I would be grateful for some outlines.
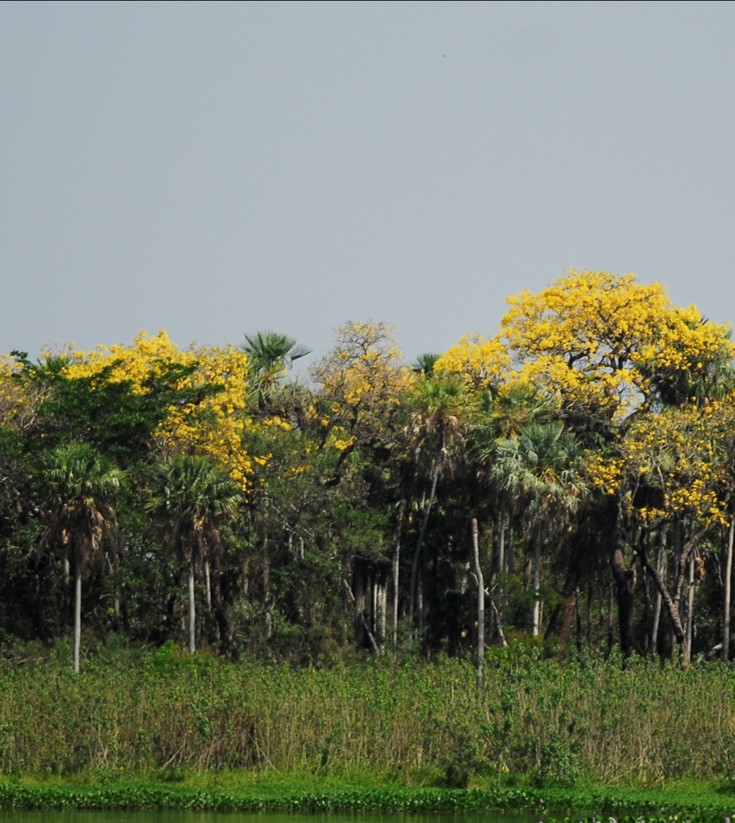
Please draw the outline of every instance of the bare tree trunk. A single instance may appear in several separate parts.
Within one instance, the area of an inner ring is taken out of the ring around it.
[[[735,536],[735,516],[732,516],[730,524],[728,534],[725,565],[724,584],[723,627],[723,641],[722,658],[726,663],[729,659],[730,639],[731,584],[733,555],[733,547]]]
[[[364,612],[358,612],[356,607],[357,601],[354,593],[350,585],[346,579],[342,579],[347,594],[349,598],[356,610],[356,616],[355,621],[360,624],[359,629],[367,641],[370,649],[376,653],[380,652],[376,641],[365,620]],[[356,631],[358,630],[356,626]]]
[[[105,559],[107,563],[108,571],[110,578],[115,581],[113,597],[113,613],[114,627],[115,631],[120,631],[122,627],[122,610],[121,585],[118,578],[117,572],[119,565],[118,552],[116,548],[112,552],[105,554]]]
[[[613,578],[615,585],[615,595],[617,602],[620,647],[625,658],[633,651],[633,630],[632,621],[634,592],[636,583],[635,567],[628,567],[625,556],[625,541],[622,528],[620,507],[618,501],[609,498],[607,513],[609,520],[609,526],[606,536],[609,541],[610,561]],[[608,613],[609,629],[612,629],[612,602]],[[609,648],[612,649],[613,635],[609,630]]]
[[[496,566],[495,570],[496,574],[502,575],[505,571],[506,560],[505,555],[505,539],[506,535],[505,522],[505,506],[501,505],[498,512],[497,519],[497,551]]]
[[[687,596],[686,629],[686,651],[685,649],[686,658],[684,662],[688,665],[691,661],[691,653],[693,636],[694,599],[695,559],[694,552],[689,559],[689,566]]]
[[[376,583],[376,630],[381,651],[385,648],[387,633],[388,584],[387,579],[387,575],[382,569]]]
[[[507,571],[509,575],[515,575],[514,534],[514,530],[512,520],[508,526],[508,535],[506,555],[506,559]]]
[[[507,571],[508,556],[506,551],[507,511],[505,500],[501,498],[497,519],[497,554],[494,577],[504,575]],[[492,611],[496,624],[498,635],[504,643],[505,640],[499,611],[507,605],[503,585],[499,583],[493,586],[493,591],[497,590],[497,600],[500,606],[496,605],[495,599],[491,598]]]
[[[540,594],[541,572],[541,529],[537,526],[534,544],[533,569],[533,587],[534,597],[532,619],[532,636],[536,638],[539,634],[540,616]]]
[[[188,572],[188,595],[189,617],[189,653],[195,652],[196,648],[195,619],[196,615],[195,606],[194,568],[194,562],[192,558],[189,563]]]
[[[498,637],[501,647],[506,648],[509,646],[505,635],[500,613],[496,604],[492,596],[489,599],[490,606],[495,618],[498,635]]]
[[[207,608],[211,613],[212,607],[211,575],[210,562],[206,558],[204,562],[205,594]]]
[[[662,604],[662,598],[660,593],[657,589],[654,604],[654,611],[651,632],[651,639],[650,643],[652,651],[656,654],[658,647],[658,637]],[[659,574],[665,580],[666,564],[666,531],[663,527],[660,532],[660,540],[657,557],[656,566]]]
[[[484,596],[485,596],[484,580],[479,557],[478,521],[474,516],[471,520],[472,540],[472,563],[478,591],[477,614],[477,658],[476,662],[477,672],[477,687],[480,692],[483,687],[483,665],[485,649],[485,639],[484,635],[485,621]]]
[[[263,543],[262,573],[263,601],[265,610],[264,615],[264,631],[266,643],[270,641],[273,635],[273,599],[271,593],[271,566],[268,539],[266,536]]]
[[[401,499],[399,506],[393,563],[393,592],[392,637],[392,647],[395,653],[397,648],[398,636],[399,594],[399,586],[400,558],[401,540],[403,520],[405,512],[406,503],[405,499]]]
[[[74,673],[79,673],[80,669],[81,620],[81,596],[82,592],[81,569],[81,558],[78,550],[74,551],[74,586],[75,590],[74,601],[73,636],[73,669]]]
[[[688,665],[690,658],[690,651],[687,630],[682,621],[681,611],[684,582],[689,568],[689,561],[693,556],[698,544],[704,535],[704,531],[700,531],[689,538],[680,549],[677,567],[676,579],[670,591],[655,567],[650,562],[647,556],[644,543],[640,541],[637,550],[647,572],[655,582],[660,593],[672,623],[676,642],[678,644],[684,665]]]

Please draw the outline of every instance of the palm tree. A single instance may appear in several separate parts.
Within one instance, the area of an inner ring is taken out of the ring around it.
[[[413,371],[418,374],[422,374],[426,376],[433,374],[436,363],[440,356],[438,353],[423,353],[418,355],[415,362],[412,366]]]
[[[498,444],[519,437],[526,427],[533,423],[548,422],[550,410],[547,402],[532,385],[521,384],[504,386],[498,391],[487,391],[473,409],[470,449],[479,462],[481,473],[492,480],[489,474],[497,456]],[[501,575],[506,572],[506,565],[512,568],[512,552],[506,553],[506,540],[509,527],[511,496],[502,482],[498,483],[496,478],[491,484],[497,494],[496,515],[495,572]]]
[[[239,347],[249,355],[252,368],[250,380],[251,388],[259,408],[267,402],[273,389],[291,367],[295,361],[311,353],[311,349],[299,343],[292,337],[271,331],[262,331],[252,335],[245,335],[245,342]]]
[[[48,538],[58,542],[70,552],[74,578],[73,668],[75,673],[79,671],[81,628],[81,585],[83,569],[99,552],[105,535],[114,525],[113,501],[121,485],[124,473],[86,443],[74,443],[58,447],[48,454],[44,467],[44,482],[46,494],[46,517],[49,528]]]
[[[436,498],[437,485],[440,477],[449,467],[453,456],[452,447],[459,444],[463,411],[466,406],[466,397],[462,382],[453,375],[429,374],[419,382],[411,399],[410,424],[414,437],[416,462],[420,464],[422,456],[428,457],[429,496],[422,502],[422,515],[412,565],[409,595],[409,615],[413,618],[421,556],[427,527]],[[419,613],[420,623],[423,616]]]
[[[526,533],[533,546],[533,583],[534,601],[532,619],[532,635],[537,636],[539,632],[541,546],[546,533],[563,522],[566,516],[575,511],[588,490],[580,469],[582,452],[580,443],[574,434],[566,430],[560,420],[547,423],[529,423],[518,436],[498,441],[494,461],[490,469],[490,477],[501,491],[507,493],[517,509],[525,503],[528,517],[525,526]]]
[[[154,481],[154,490],[147,504],[147,509],[161,520],[167,528],[170,544],[178,559],[187,566],[188,578],[189,651],[194,652],[196,648],[195,567],[198,561],[206,561],[219,545],[221,537],[220,527],[234,518],[241,499],[241,492],[235,483],[223,469],[204,456],[175,455],[156,469]]]

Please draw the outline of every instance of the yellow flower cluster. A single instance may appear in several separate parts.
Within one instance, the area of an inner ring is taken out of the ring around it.
[[[624,474],[624,461],[620,458],[603,457],[599,452],[587,452],[585,460],[586,472],[591,484],[608,495],[614,495],[618,494]]]
[[[732,359],[735,349],[728,339],[729,327],[704,322],[695,306],[683,309],[672,306],[661,283],[638,284],[633,273],[621,276],[604,272],[572,272],[536,295],[526,290],[508,300],[510,308],[503,320],[500,334],[513,358],[519,379],[538,385],[552,398],[605,411],[613,422],[620,421],[651,398],[653,382],[666,374],[703,372],[710,363]]]
[[[371,415],[376,418],[387,411],[399,405],[405,392],[417,377],[411,370],[400,363],[401,353],[392,337],[390,328],[384,324],[351,322],[337,330],[338,342],[329,355],[312,370],[320,384],[324,397],[331,400],[332,413],[339,416]]]
[[[34,423],[39,408],[48,396],[49,390],[48,385],[42,381],[35,379],[33,374],[21,384],[17,378],[23,370],[23,366],[8,355],[0,355],[0,421],[3,426],[17,432],[26,430]]]
[[[506,348],[498,337],[489,339],[478,333],[463,336],[458,343],[451,347],[438,358],[434,366],[435,371],[459,375],[470,387],[478,389],[489,388],[498,384],[507,371],[510,361]]]
[[[633,485],[639,480],[660,491],[662,502],[661,507],[649,507],[639,510],[639,515],[645,520],[671,517],[684,514],[694,517],[704,523],[725,523],[725,504],[721,495],[724,465],[717,447],[710,414],[702,415],[701,410],[691,405],[682,407],[668,408],[657,414],[649,414],[635,421],[623,439],[621,451],[627,473]]]
[[[65,373],[71,379],[95,376],[112,366],[105,378],[113,382],[129,382],[135,392],[142,393],[149,390],[151,378],[163,377],[172,364],[192,368],[176,379],[175,389],[181,391],[202,389],[200,400],[172,406],[156,433],[166,448],[185,453],[207,454],[227,467],[231,476],[246,490],[254,459],[242,448],[243,433],[253,424],[247,414],[247,354],[234,347],[203,347],[180,350],[170,339],[164,330],[153,337],[142,331],[131,346],[100,346],[92,352],[73,351]]]

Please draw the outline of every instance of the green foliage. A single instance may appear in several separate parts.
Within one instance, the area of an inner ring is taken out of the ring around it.
[[[601,662],[565,663],[539,659],[514,646],[485,668],[485,695],[478,701],[472,664],[449,659],[433,664],[401,664],[389,659],[363,664],[337,664],[327,669],[255,663],[229,663],[205,653],[187,654],[171,643],[154,650],[100,649],[88,655],[81,675],[74,676],[67,663],[68,646],[49,656],[34,649],[0,663],[0,771],[7,776],[86,778],[112,786],[120,775],[150,775],[169,784],[185,782],[195,773],[213,776],[240,770],[253,776],[303,775],[341,781],[372,774],[372,780],[441,788],[505,788],[527,786],[549,790],[593,784],[637,788],[685,780],[728,782],[733,764],[725,757],[735,722],[735,675],[719,664],[695,672],[656,667],[639,659],[627,670]],[[719,694],[720,701],[701,701],[702,694]]]

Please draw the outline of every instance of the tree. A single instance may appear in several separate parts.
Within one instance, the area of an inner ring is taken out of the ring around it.
[[[141,332],[131,346],[115,345],[88,352],[74,351],[70,353],[62,373],[66,402],[59,406],[59,417],[65,413],[82,426],[90,417],[86,412],[91,409],[92,430],[105,436],[105,422],[125,441],[128,430],[134,439],[141,430],[158,458],[176,453],[194,453],[211,457],[216,462],[226,467],[231,477],[246,490],[255,459],[242,448],[243,434],[253,425],[247,411],[246,383],[248,364],[247,354],[231,346],[179,349],[163,330],[154,336]],[[76,397],[83,400],[83,414],[74,411]]]
[[[533,548],[533,593],[532,636],[539,634],[541,593],[541,551],[543,542],[560,529],[567,521],[568,515],[576,511],[588,491],[581,467],[582,449],[577,437],[566,429],[559,420],[545,424],[529,423],[518,436],[497,441],[495,458],[491,461],[490,476],[499,488],[510,495],[511,503],[516,512],[524,510],[524,530]]]
[[[87,444],[77,443],[58,447],[48,454],[44,462],[45,514],[49,529],[48,539],[58,543],[70,552],[74,578],[74,615],[73,668],[78,673],[80,652],[82,576],[84,568],[100,551],[105,535],[114,525],[113,501],[122,483],[123,473]]]
[[[183,455],[175,455],[156,469],[153,492],[146,506],[165,525],[170,545],[180,562],[186,566],[188,579],[189,651],[194,653],[196,646],[195,568],[198,561],[207,561],[219,548],[222,526],[234,518],[242,498],[242,493],[226,471],[207,457]]]
[[[700,548],[710,530],[728,525],[727,502],[721,491],[727,478],[727,456],[721,448],[729,428],[727,418],[718,413],[719,403],[700,408],[698,404],[687,403],[680,406],[668,406],[656,414],[650,414],[635,420],[626,432],[620,448],[623,481],[621,498],[629,519],[638,529],[639,537],[634,544],[635,551],[663,599],[684,664],[690,662],[693,582],[694,565]],[[674,553],[673,578],[670,583],[648,556],[648,534],[671,530],[675,539],[668,542]],[[682,618],[681,606],[687,599],[689,603],[687,623]],[[691,571],[692,579],[686,583]]]
[[[418,355],[415,362],[412,366],[413,370],[418,374],[422,374],[425,376],[432,374],[437,361],[441,355],[434,353],[423,353]]]
[[[722,364],[731,361],[735,351],[726,326],[705,322],[695,307],[673,307],[660,283],[641,285],[632,274],[620,276],[605,272],[572,272],[536,295],[526,291],[508,299],[510,308],[503,319],[500,334],[514,365],[505,382],[532,385],[557,409],[557,413],[590,450],[591,475],[599,491],[598,513],[607,512],[612,519],[604,531],[609,537],[610,566],[617,586],[619,611],[621,618],[621,646],[628,652],[634,570],[626,559],[626,547],[637,542],[630,532],[624,497],[629,489],[614,481],[619,446],[627,429],[636,419],[658,410],[668,402],[681,400],[682,387],[706,386]],[[615,500],[608,501],[602,496],[611,491]]]
[[[685,375],[689,383],[705,377],[717,362],[730,359],[735,351],[726,326],[704,322],[696,307],[680,308],[671,304],[661,283],[639,284],[633,274],[620,276],[604,272],[572,272],[536,295],[526,291],[507,299],[511,307],[503,319],[500,336],[505,342],[515,368],[509,380],[537,386],[580,431],[598,430],[622,422],[636,410],[647,409],[660,397],[662,385],[680,383]]]
[[[252,335],[245,335],[245,342],[239,347],[249,356],[248,377],[248,384],[255,399],[256,408],[262,408],[270,400],[274,388],[292,366],[295,361],[311,353],[310,349],[289,336],[271,331],[262,331]]]
[[[423,462],[428,462],[429,492],[423,503],[419,531],[413,557],[409,595],[409,614],[413,618],[415,611],[419,572],[427,527],[436,498],[438,481],[443,472],[448,468],[454,456],[453,449],[460,442],[463,413],[466,409],[466,396],[463,383],[454,375],[441,372],[424,377],[413,388],[408,398],[409,424],[413,434],[415,461],[418,467]],[[423,620],[422,609],[418,609],[419,625]]]
[[[359,471],[363,483],[367,482],[369,498],[363,511],[351,518],[373,523],[384,520],[371,511],[373,501],[391,496],[387,491],[400,471],[397,455],[403,454],[403,446],[398,435],[398,422],[408,389],[419,377],[404,364],[390,326],[384,323],[350,322],[336,331],[336,344],[329,353],[312,368],[311,373],[317,384],[315,406],[322,429],[320,450],[338,451],[332,478],[324,482],[335,488],[345,483],[355,471]],[[363,630],[362,601],[372,599],[362,595],[366,576],[379,581],[381,591],[379,599],[384,600],[383,552],[356,553],[353,558],[353,593],[358,646],[362,643]],[[390,541],[400,546],[400,535]]]

